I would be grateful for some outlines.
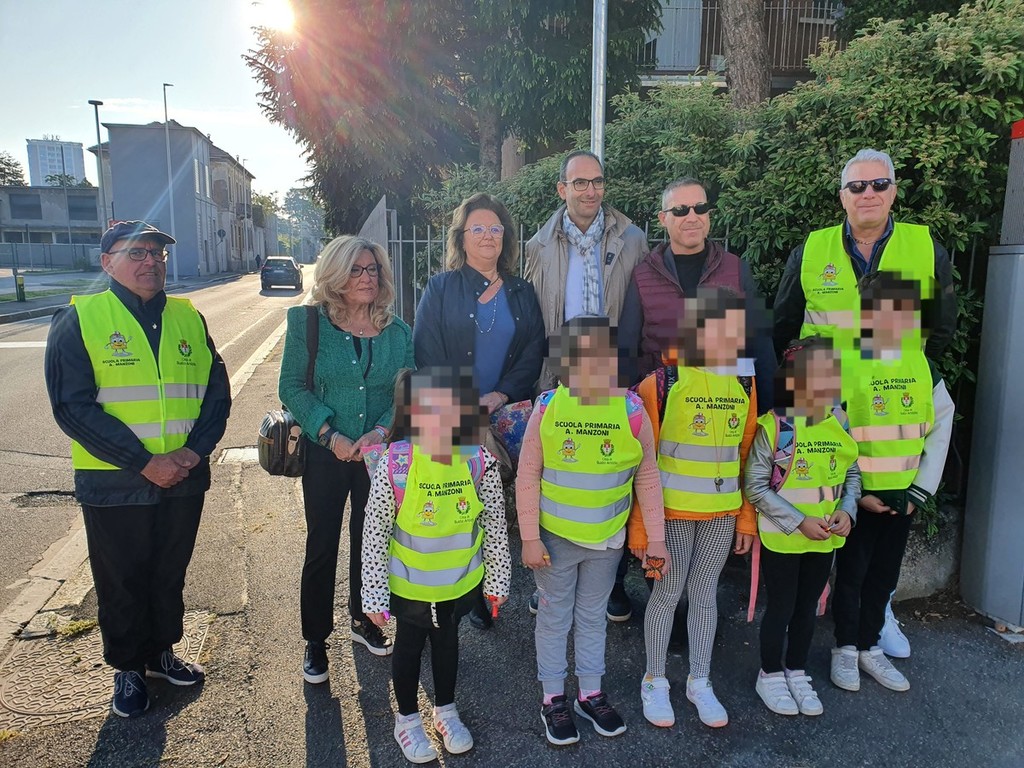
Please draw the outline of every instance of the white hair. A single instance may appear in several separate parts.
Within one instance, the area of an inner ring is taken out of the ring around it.
[[[891,157],[885,152],[869,148],[858,151],[845,165],[841,174],[840,188],[843,189],[849,180],[848,176],[850,168],[855,164],[865,162],[878,162],[883,163],[886,167],[890,178],[895,184],[896,180],[895,170]]]

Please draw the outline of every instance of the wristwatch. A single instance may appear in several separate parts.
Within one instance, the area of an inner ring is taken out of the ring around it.
[[[318,436],[317,441],[320,446],[330,450],[332,446],[333,436],[338,433],[332,428],[330,428]]]

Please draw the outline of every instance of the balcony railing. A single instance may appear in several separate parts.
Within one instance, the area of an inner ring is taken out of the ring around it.
[[[698,71],[724,72],[727,67],[723,38],[723,23],[718,0],[662,0],[662,31],[638,50],[638,63],[652,68],[652,74],[688,74]],[[807,71],[806,58],[817,53],[823,38],[833,38],[835,20],[840,13],[841,3],[834,0],[766,0],[764,5],[770,64],[774,75],[793,75]]]

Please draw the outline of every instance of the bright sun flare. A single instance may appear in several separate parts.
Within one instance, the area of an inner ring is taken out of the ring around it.
[[[250,8],[254,26],[261,26],[269,29],[287,32],[292,30],[294,23],[294,14],[289,0],[251,0]]]

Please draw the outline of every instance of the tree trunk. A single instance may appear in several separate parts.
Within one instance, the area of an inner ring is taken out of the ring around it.
[[[764,0],[721,0],[721,8],[727,69],[727,82],[733,103],[739,107],[753,106],[767,99],[770,94],[771,75],[768,51],[764,9]]]
[[[497,105],[485,99],[477,108],[479,151],[479,161],[481,168],[492,173],[495,178],[500,178],[501,170],[501,149],[503,134],[500,111]]]

